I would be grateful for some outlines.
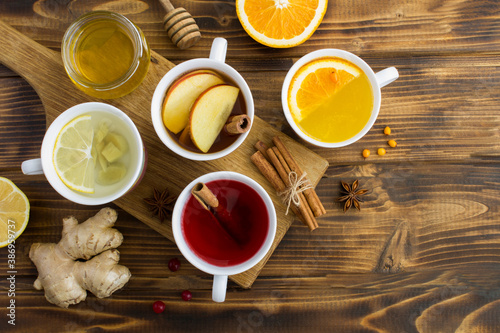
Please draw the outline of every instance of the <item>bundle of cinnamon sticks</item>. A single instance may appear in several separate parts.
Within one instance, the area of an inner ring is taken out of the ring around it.
[[[290,173],[295,172],[297,177],[301,178],[304,174],[304,180],[310,184],[309,180],[295,160],[280,138],[277,136],[272,139],[275,146],[270,148],[264,143],[259,141],[254,145],[258,151],[251,156],[252,162],[256,165],[259,170],[275,189],[279,195],[294,185],[290,184]],[[317,228],[318,224],[316,218],[326,213],[325,209],[313,188],[309,187],[302,191],[299,190],[297,194],[299,203],[297,207],[292,201],[290,208],[297,216],[311,231]]]

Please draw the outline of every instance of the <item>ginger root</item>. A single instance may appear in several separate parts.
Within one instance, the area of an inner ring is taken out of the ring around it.
[[[87,289],[99,298],[109,297],[113,292],[123,287],[129,281],[131,274],[127,267],[118,264],[119,258],[119,252],[115,249],[123,242],[123,235],[117,230],[112,228],[117,218],[117,212],[110,208],[103,208],[98,213],[81,224],[73,217],[63,218],[63,225],[62,238],[58,244],[50,243],[34,243],[31,247],[29,256],[37,268],[39,275],[33,286],[38,290],[45,289],[45,297],[49,302],[66,309],[70,304],[76,304],[84,300],[87,295]],[[84,259],[89,261],[74,261],[78,259]]]

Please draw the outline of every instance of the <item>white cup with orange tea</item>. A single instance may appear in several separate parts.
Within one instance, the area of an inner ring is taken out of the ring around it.
[[[153,126],[160,140],[171,150],[177,154],[189,159],[203,161],[216,159],[227,155],[239,147],[247,136],[252,125],[254,114],[253,98],[250,89],[242,76],[233,68],[225,63],[227,48],[227,41],[222,38],[215,38],[212,44],[209,58],[191,59],[176,66],[167,72],[157,85],[152,99],[151,112]]]
[[[51,124],[47,130],[42,143],[40,158],[24,161],[21,166],[23,173],[29,175],[44,174],[50,184],[60,195],[76,203],[87,205],[99,205],[111,202],[124,195],[140,182],[146,166],[146,153],[140,133],[131,119],[121,110],[111,105],[98,102],[90,102],[76,105],[61,113]]]
[[[337,49],[322,49],[310,53],[301,58],[291,67],[284,80],[281,97],[285,116],[292,129],[304,140],[316,146],[327,148],[342,147],[353,143],[361,138],[368,132],[375,122],[379,113],[381,102],[381,88],[396,80],[399,76],[396,68],[390,67],[376,73],[371,68],[364,60],[349,52]]]
[[[172,230],[175,241],[182,254],[189,262],[202,271],[214,275],[212,297],[215,302],[221,302],[225,300],[228,276],[238,274],[250,269],[259,263],[269,251],[274,241],[277,225],[276,213],[272,200],[262,186],[252,179],[239,173],[226,171],[220,171],[203,175],[189,183],[178,197],[172,213]],[[197,198],[194,192],[203,192],[197,187],[201,184],[208,189],[215,198],[217,203],[216,208],[208,206]]]

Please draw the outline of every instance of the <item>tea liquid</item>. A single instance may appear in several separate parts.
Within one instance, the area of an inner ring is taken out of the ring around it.
[[[265,242],[269,227],[269,219],[267,209],[263,200],[256,191],[249,186],[240,182],[232,180],[217,180],[205,183],[218,199],[221,206],[226,208],[229,216],[229,222],[217,221],[211,213],[203,208],[197,200],[192,196],[188,199],[182,215],[182,231],[188,245],[195,254],[206,262],[215,266],[224,267],[236,265],[245,262],[256,254]]]
[[[298,124],[301,129],[314,139],[324,142],[339,142],[344,141],[353,137],[362,130],[370,118],[373,105],[373,98],[371,90],[371,85],[365,73],[354,79],[328,100],[305,118]]]
[[[371,84],[366,74],[354,64],[343,59],[326,57],[318,59],[307,64],[302,68],[325,65],[317,70],[307,75],[302,84],[301,88],[295,98],[301,101],[308,100],[307,104],[302,104],[301,118],[292,115],[297,125],[305,134],[318,141],[331,143],[344,141],[353,137],[363,129],[370,119],[374,101]],[[360,74],[354,77],[346,72],[347,67],[350,71]],[[301,75],[301,69],[298,70],[292,81]]]
[[[128,146],[128,150],[116,161],[125,166],[127,172],[123,178],[115,184],[107,185],[102,185],[95,181],[95,192],[92,194],[81,193],[90,197],[99,197],[109,195],[115,192],[122,187],[129,181],[133,174],[133,168],[129,168],[132,164],[131,161],[137,159],[137,148],[132,140],[129,139],[133,137],[132,132],[123,120],[113,115],[97,111],[89,112],[92,118],[91,122],[95,133],[101,124],[104,123],[108,125],[110,133],[114,132],[126,139]],[[95,166],[95,170],[94,174],[96,179],[101,168],[98,162],[94,160]]]

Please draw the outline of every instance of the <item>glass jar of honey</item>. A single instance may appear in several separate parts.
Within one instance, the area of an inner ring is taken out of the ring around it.
[[[150,61],[150,50],[142,31],[123,15],[106,11],[95,11],[82,16],[70,25],[63,38],[62,45],[62,57],[66,72],[77,87],[88,95],[103,99],[111,99],[123,96],[131,92],[140,85],[147,73]]]

